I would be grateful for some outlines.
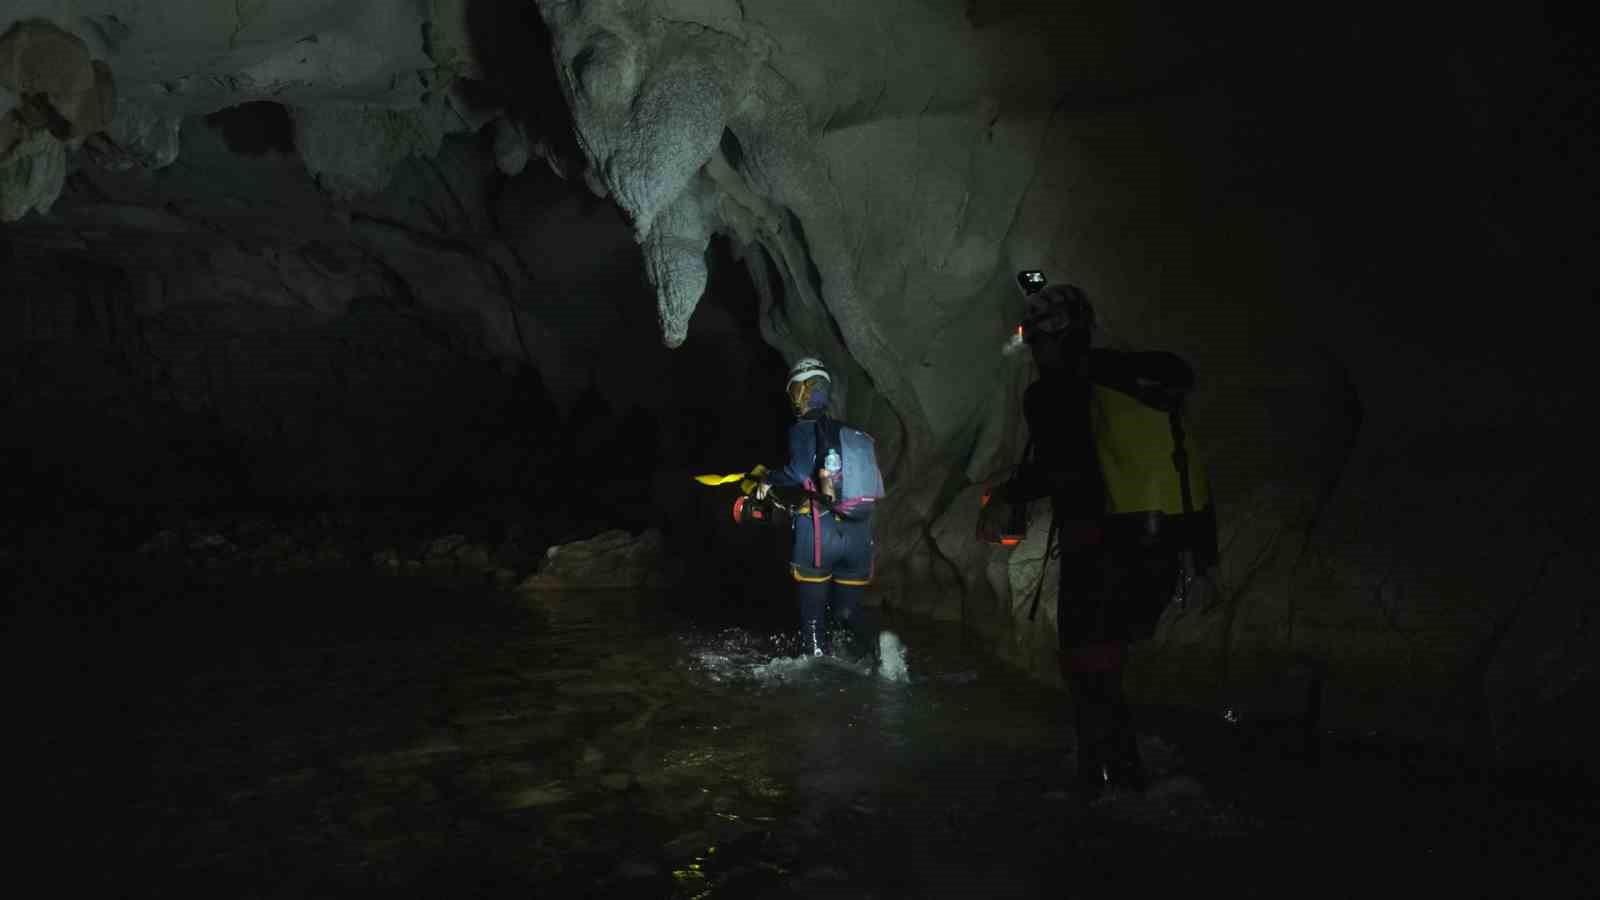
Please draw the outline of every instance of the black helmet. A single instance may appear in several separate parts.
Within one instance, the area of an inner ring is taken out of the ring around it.
[[[1031,342],[1042,336],[1059,336],[1074,331],[1086,334],[1093,329],[1095,322],[1094,310],[1082,289],[1070,284],[1053,284],[1026,297],[1020,333],[1025,342]]]

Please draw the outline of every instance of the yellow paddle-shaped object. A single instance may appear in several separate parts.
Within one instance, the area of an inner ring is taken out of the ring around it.
[[[749,473],[737,473],[725,475],[711,474],[695,476],[695,480],[702,485],[711,486],[717,486],[741,482],[741,491],[748,494],[754,490],[755,484],[768,471],[764,465],[757,465]]]

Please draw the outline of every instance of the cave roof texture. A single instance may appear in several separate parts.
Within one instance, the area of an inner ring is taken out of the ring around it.
[[[1113,184],[1045,149],[1070,140],[1072,116],[1062,112],[1062,85],[1090,99],[1160,77],[1159,33],[1128,17],[1121,35],[1074,33],[1068,16],[1016,15],[1028,4],[995,4],[989,22],[963,4],[891,0],[875,3],[673,2],[539,2],[582,154],[582,178],[621,207],[636,234],[657,299],[660,333],[667,346],[681,345],[706,282],[704,251],[713,232],[759,247],[786,289],[778,312],[763,317],[766,338],[790,356],[820,352],[862,384],[887,402],[909,446],[980,428],[986,433],[971,474],[997,449],[1004,416],[991,415],[1000,371],[991,359],[1013,316],[1008,272],[1037,265],[1108,285],[1114,274],[1086,266],[1074,233],[1121,202]],[[50,57],[23,83],[4,77],[9,97],[44,92],[72,124],[58,135],[9,113],[3,194],[7,220],[49,210],[68,173],[64,155],[88,142],[109,168],[164,168],[178,159],[182,120],[263,99],[291,110],[295,150],[323,189],[343,196],[381,191],[402,158],[437,155],[446,134],[472,131],[504,111],[462,102],[460,82],[483,74],[467,32],[467,0],[421,3],[261,0],[205,4],[27,1],[16,4],[7,60]],[[502,158],[524,165],[529,150],[520,125],[503,122],[495,139]],[[115,215],[174,232],[184,227],[161,212],[121,209]]]

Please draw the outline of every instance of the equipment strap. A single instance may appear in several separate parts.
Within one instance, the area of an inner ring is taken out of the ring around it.
[[[821,495],[816,493],[814,485],[810,479],[806,479],[801,487],[812,497],[809,504],[812,523],[813,537],[813,568],[821,570],[822,564],[821,560],[822,554],[821,544],[820,507],[818,499],[826,499]]]
[[[1057,516],[1053,513],[1047,535],[1047,541],[1044,554],[1041,558],[1041,570],[1034,591],[1029,613],[1029,621],[1035,620],[1042,593],[1042,588],[1055,547],[1055,540],[1058,529]],[[1058,596],[1058,605],[1060,600]]]
[[[1180,394],[1169,414],[1169,422],[1173,443],[1172,460],[1177,472],[1184,515],[1183,529],[1191,533],[1183,535],[1184,545],[1180,553],[1179,583],[1176,592],[1176,600],[1180,608],[1187,605],[1189,587],[1196,574],[1195,558],[1192,533],[1195,528],[1192,491],[1182,416],[1184,395]]]
[[[1172,460],[1178,475],[1183,510],[1186,516],[1194,512],[1187,451],[1185,445],[1185,432],[1182,421],[1182,398],[1180,398],[1169,413],[1169,421],[1173,442]]]

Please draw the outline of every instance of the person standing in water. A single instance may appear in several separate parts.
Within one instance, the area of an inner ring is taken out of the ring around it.
[[[1057,623],[1060,666],[1072,698],[1079,787],[1091,796],[1109,786],[1139,789],[1146,781],[1122,679],[1131,643],[1149,637],[1168,602],[1187,589],[1197,561],[1202,567],[1215,561],[1215,526],[1205,482],[1184,449],[1180,405],[1195,381],[1191,367],[1175,354],[1091,348],[1096,314],[1082,290],[1070,285],[1043,286],[1042,272],[1018,275],[1027,297],[1020,333],[1038,368],[1038,377],[1025,391],[1023,405],[1031,449],[1013,478],[990,491],[994,509],[1048,497],[1052,505],[1051,543],[1059,544]]]
[[[833,377],[821,361],[807,356],[790,367],[785,389],[795,421],[788,431],[788,458],[785,464],[768,470],[754,490],[758,499],[764,499],[772,488],[803,492],[808,499],[792,519],[793,537],[789,572],[796,586],[803,654],[821,656],[833,650],[826,624],[828,611],[849,636],[848,656],[875,664],[879,638],[876,610],[866,610],[861,599],[874,574],[873,508],[885,492],[872,437],[830,415]]]

